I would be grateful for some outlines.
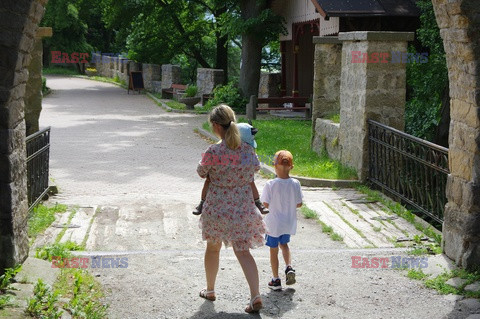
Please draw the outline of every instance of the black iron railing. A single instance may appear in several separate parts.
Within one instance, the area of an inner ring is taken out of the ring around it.
[[[35,207],[38,203],[46,194],[49,188],[48,184],[49,182],[49,160],[50,138],[50,127],[30,135],[26,138],[27,160],[27,175],[28,199],[29,211]]]
[[[400,199],[420,212],[438,222],[442,224],[444,208],[447,201],[446,196],[446,183],[449,172],[448,165],[448,149],[410,135],[377,122],[368,119],[369,135],[369,181],[380,187],[383,191]]]

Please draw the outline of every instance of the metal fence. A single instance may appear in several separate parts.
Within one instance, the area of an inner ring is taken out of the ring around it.
[[[448,171],[448,149],[410,135],[372,120],[368,120],[369,134],[369,181],[380,187],[383,191],[400,199],[422,213],[436,221],[442,224],[445,205],[447,201],[446,194],[446,186]]]
[[[35,207],[38,203],[46,194],[49,188],[48,184],[49,182],[49,161],[50,139],[50,127],[30,135],[26,138],[27,160],[27,171],[28,199],[29,211]]]

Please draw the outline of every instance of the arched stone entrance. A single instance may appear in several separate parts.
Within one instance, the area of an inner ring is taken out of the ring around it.
[[[30,53],[33,47],[39,22],[43,16],[46,0],[7,0],[1,2],[0,7],[0,143],[0,268],[9,267],[24,260],[28,254],[27,219],[28,210],[27,197],[25,134],[24,107],[24,97],[28,74],[27,67],[30,61]]]
[[[444,231],[445,253],[460,265],[466,268],[480,267],[480,75],[480,3],[476,0],[433,0],[438,23],[442,31],[447,58],[450,83],[451,108],[450,145],[450,175],[447,190],[449,202],[446,208]],[[47,0],[3,0],[0,5],[0,71],[2,75],[0,79],[0,268],[10,267],[26,258],[28,251],[28,243],[26,231],[27,210],[24,105],[25,88],[28,76],[27,68],[39,21],[43,15]]]
[[[448,202],[446,206],[443,233],[445,254],[455,260],[457,264],[465,268],[480,268],[480,2],[476,0],[433,0],[436,17],[441,33],[447,57],[447,62],[450,86],[451,108],[451,116],[449,144],[449,164],[451,173],[448,179],[447,190]]]

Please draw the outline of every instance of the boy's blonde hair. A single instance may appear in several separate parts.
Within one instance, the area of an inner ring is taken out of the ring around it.
[[[210,124],[215,123],[219,124],[224,128],[225,132],[225,141],[228,148],[233,149],[237,149],[241,144],[241,138],[239,130],[236,124],[235,112],[226,104],[220,104],[211,111],[209,116],[209,120]]]

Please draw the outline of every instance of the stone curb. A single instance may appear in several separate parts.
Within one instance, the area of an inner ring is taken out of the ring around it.
[[[298,180],[302,186],[309,187],[330,187],[349,188],[353,188],[361,184],[361,182],[357,180],[333,180],[323,179],[304,177],[293,175],[291,176]],[[218,137],[202,128],[197,128],[198,133],[214,141],[218,141],[219,139]],[[265,164],[266,163],[261,163],[261,171],[266,174],[271,174],[275,175],[275,169]]]
[[[174,109],[170,107],[160,99],[159,99],[152,94],[150,92],[146,91],[146,95],[153,100],[158,104],[164,109],[169,112],[178,113],[200,114],[205,114],[209,113],[207,111],[191,110],[182,110]]]

